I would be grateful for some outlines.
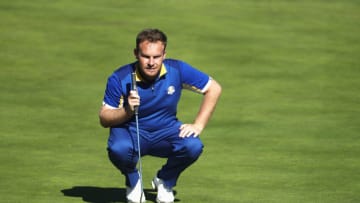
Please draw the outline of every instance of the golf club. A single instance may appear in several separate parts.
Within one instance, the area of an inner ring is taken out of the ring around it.
[[[138,106],[135,106],[134,108],[136,124],[137,143],[138,147],[138,152],[139,162],[138,160],[139,168],[139,178],[141,186],[141,190],[140,201],[138,202],[142,202],[143,192],[143,188],[142,171],[141,153],[140,146],[140,139],[139,130],[138,113]],[[132,89],[133,91],[137,91],[136,80],[136,75],[135,71],[133,72],[132,73]]]

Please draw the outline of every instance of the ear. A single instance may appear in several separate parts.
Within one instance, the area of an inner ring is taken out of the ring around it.
[[[138,58],[138,56],[139,52],[137,48],[135,48],[134,51],[134,55],[137,60]]]

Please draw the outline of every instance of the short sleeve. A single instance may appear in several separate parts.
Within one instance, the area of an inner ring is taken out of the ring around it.
[[[180,72],[181,76],[182,84],[183,88],[191,90],[195,92],[202,93],[206,92],[206,91],[208,87],[211,82],[211,78],[206,74],[202,72],[188,64],[184,62],[181,62]]]
[[[121,88],[120,80],[113,74],[108,79],[107,83],[104,97],[103,104],[109,106],[113,108],[118,108],[123,107],[123,94]]]

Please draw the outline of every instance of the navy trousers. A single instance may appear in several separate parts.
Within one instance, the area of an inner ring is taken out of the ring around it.
[[[179,126],[174,126],[172,127],[150,132],[145,130],[139,130],[140,138],[141,156],[149,155],[158,157],[167,158],[167,161],[157,173],[157,177],[163,180],[165,185],[171,188],[175,186],[178,178],[183,171],[189,166],[196,161],[202,152],[204,146],[198,137],[179,138]],[[113,127],[110,131],[110,135],[108,141],[108,154],[111,161],[121,172],[125,176],[126,180],[125,184],[129,187],[134,187],[139,179],[139,174],[136,166],[139,159],[138,154],[138,148],[136,131],[135,127]]]

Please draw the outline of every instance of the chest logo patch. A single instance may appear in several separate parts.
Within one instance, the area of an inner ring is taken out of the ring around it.
[[[170,95],[174,94],[175,90],[175,87],[173,86],[169,86],[167,90],[167,94]]]

